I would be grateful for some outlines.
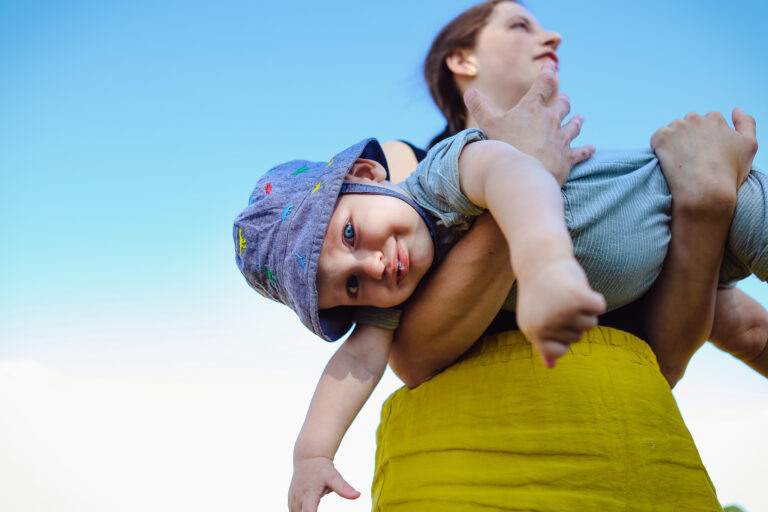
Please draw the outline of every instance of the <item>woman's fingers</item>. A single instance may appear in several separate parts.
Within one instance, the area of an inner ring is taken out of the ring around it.
[[[549,108],[558,116],[558,120],[561,125],[562,122],[569,113],[571,108],[568,96],[564,93],[560,93],[556,95]]]
[[[533,84],[527,93],[521,98],[521,102],[531,101],[542,105],[547,105],[552,97],[556,92],[558,88],[557,68],[553,62],[547,59]]]
[[[596,149],[594,146],[590,145],[580,147],[571,149],[571,163],[574,165],[584,161],[591,157],[595,153]]]
[[[573,141],[579,134],[583,125],[584,120],[583,116],[579,114],[574,116],[562,127],[563,133],[569,143]]]
[[[743,112],[740,108],[737,107],[732,110],[732,120],[734,125],[735,131],[748,139],[755,140],[756,143],[756,122],[754,118]]]
[[[493,109],[486,97],[478,90],[470,88],[464,94],[464,101],[471,115],[484,130],[488,132],[488,127],[498,119],[498,115]]]

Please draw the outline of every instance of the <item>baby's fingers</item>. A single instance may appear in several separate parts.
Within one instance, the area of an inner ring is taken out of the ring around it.
[[[360,496],[360,492],[355,489],[336,471],[335,475],[328,480],[327,485],[330,490],[336,493],[340,496],[347,499],[355,499]]]
[[[598,315],[583,313],[576,316],[569,324],[567,328],[572,331],[578,332],[581,334],[593,328],[598,324]],[[578,341],[569,339],[568,342],[573,342]],[[582,338],[580,334],[579,340]]]
[[[319,496],[317,499],[311,501],[304,501],[300,510],[300,512],[317,512],[318,507],[320,499],[319,500]]]
[[[570,347],[570,343],[563,343],[559,341],[546,340],[539,343],[537,349],[545,365],[549,368],[553,368],[557,359],[566,353]]]
[[[582,314],[593,315],[600,315],[606,311],[607,305],[604,296],[598,292],[594,291],[590,291],[582,300],[581,307]]]
[[[318,508],[321,497],[318,493],[307,490],[299,496],[293,495],[289,501],[289,508],[290,512],[316,512]]]

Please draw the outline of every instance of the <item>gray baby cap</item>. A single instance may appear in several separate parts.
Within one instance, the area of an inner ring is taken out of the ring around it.
[[[365,139],[334,156],[329,162],[315,162],[297,160],[277,165],[260,178],[250,197],[248,206],[235,218],[233,229],[237,265],[251,287],[264,296],[285,304],[296,312],[304,325],[326,341],[336,341],[352,327],[350,308],[335,308],[319,312],[316,279],[319,257],[327,228],[345,177],[358,157],[372,159],[387,167],[383,151],[376,139]]]

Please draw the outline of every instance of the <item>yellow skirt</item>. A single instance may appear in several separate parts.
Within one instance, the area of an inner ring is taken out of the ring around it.
[[[403,388],[392,394],[384,404],[377,439],[376,466],[372,491],[374,512],[533,510],[559,511],[566,510],[693,510],[722,511],[712,485],[667,384],[660,373],[654,354],[645,342],[625,332],[597,326],[559,360],[555,369],[547,369],[519,330],[487,337],[459,362],[414,390]]]

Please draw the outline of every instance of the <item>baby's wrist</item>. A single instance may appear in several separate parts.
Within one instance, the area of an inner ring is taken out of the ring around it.
[[[294,464],[304,461],[322,458],[333,460],[334,454],[324,447],[322,442],[319,442],[311,436],[306,436],[302,430],[294,446],[293,457]]]
[[[294,468],[306,463],[310,462],[314,462],[325,459],[332,464],[333,460],[333,457],[325,455],[314,455],[309,453],[305,453],[301,454],[295,452],[293,459]]]
[[[577,261],[571,251],[563,251],[559,252],[545,253],[540,254],[536,257],[527,259],[515,267],[515,276],[519,284],[525,283],[529,278],[534,279],[543,274],[548,273],[551,268],[564,264],[569,264]]]

